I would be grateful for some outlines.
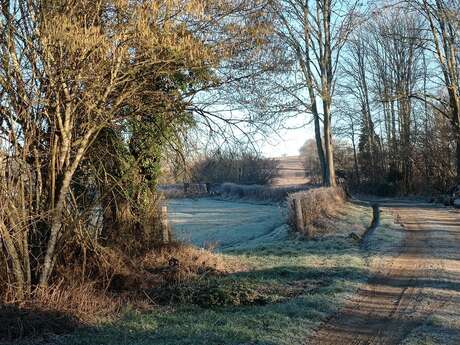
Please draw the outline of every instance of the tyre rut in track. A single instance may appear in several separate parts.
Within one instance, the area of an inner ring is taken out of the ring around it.
[[[405,238],[400,247],[378,260],[372,267],[373,276],[346,304],[336,315],[319,327],[306,344],[321,345],[399,345],[413,330],[422,325],[430,316],[441,313],[447,304],[457,303],[460,311],[460,290],[458,286],[460,279],[459,259],[460,254],[460,215],[456,211],[425,205],[406,204],[396,205],[387,204],[386,209],[393,213],[401,222],[405,230]],[[460,334],[455,335],[460,339]]]

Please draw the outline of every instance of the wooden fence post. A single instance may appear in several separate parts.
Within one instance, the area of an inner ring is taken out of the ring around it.
[[[168,220],[168,210],[166,205],[161,206],[161,222],[162,242],[165,243],[169,243],[171,240],[171,231]]]
[[[304,228],[304,223],[302,210],[301,201],[299,198],[295,198],[294,201],[295,209],[296,223],[296,227],[297,231],[303,234],[305,229]]]

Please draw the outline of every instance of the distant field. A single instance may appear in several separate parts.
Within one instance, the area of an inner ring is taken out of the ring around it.
[[[279,170],[280,176],[273,181],[273,185],[279,186],[290,185],[296,185],[309,183],[310,181],[305,175],[305,170],[300,156],[289,156],[285,157],[280,157],[275,159],[279,161]]]
[[[177,239],[192,243],[198,246],[203,247],[210,245],[221,247],[226,247],[235,246],[262,238],[269,234],[285,223],[285,217],[281,208],[277,205],[264,205],[248,203],[225,201],[204,198],[202,199],[173,199],[169,201],[169,215],[174,235]]]

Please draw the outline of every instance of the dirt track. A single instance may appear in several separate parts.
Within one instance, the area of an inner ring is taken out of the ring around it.
[[[310,182],[309,178],[305,177],[305,169],[303,165],[303,159],[299,156],[288,156],[286,157],[282,157],[276,158],[279,164],[279,176],[273,180],[273,185],[278,186],[300,185],[305,184]]]
[[[434,318],[460,320],[460,213],[454,210],[425,205],[386,203],[384,210],[392,212],[406,231],[405,238],[401,245],[386,256],[374,262],[372,266],[374,277],[352,297],[343,309],[319,328],[305,344],[338,345],[361,345],[368,344],[389,345],[406,343],[407,339]],[[460,329],[444,324],[436,326],[435,331],[444,337],[439,344],[460,344]]]

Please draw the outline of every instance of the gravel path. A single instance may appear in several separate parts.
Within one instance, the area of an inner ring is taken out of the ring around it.
[[[320,327],[306,344],[319,345],[357,345],[436,344],[460,344],[460,331],[458,323],[460,316],[460,215],[457,211],[425,204],[397,203],[386,202],[382,205],[392,213],[405,230],[405,238],[401,245],[386,257],[379,258],[373,266],[374,277],[354,295],[340,312]],[[416,336],[418,331],[431,324],[429,339],[436,339],[430,342]],[[436,324],[435,319],[442,320]]]

